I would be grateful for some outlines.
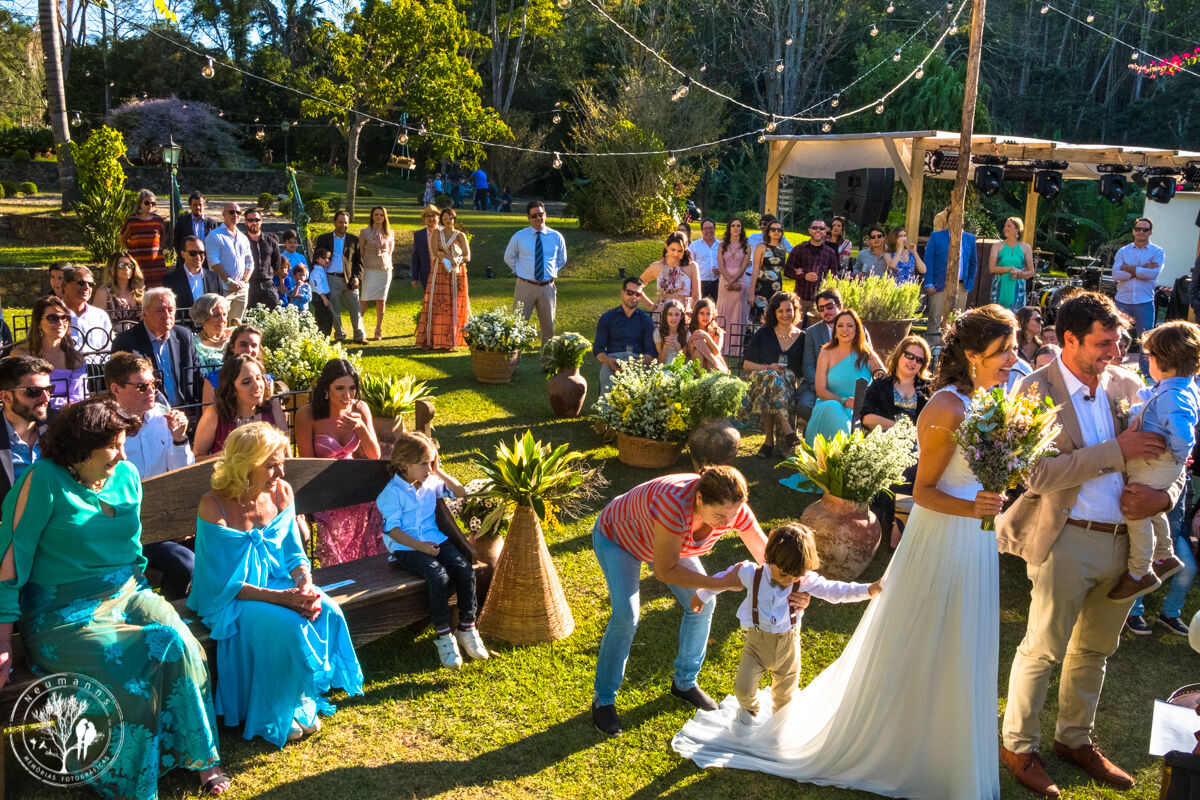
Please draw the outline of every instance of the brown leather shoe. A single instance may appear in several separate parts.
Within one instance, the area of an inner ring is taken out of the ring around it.
[[[1127,572],[1122,575],[1118,583],[1107,595],[1108,599],[1115,602],[1121,602],[1145,595],[1155,590],[1162,584],[1153,571],[1148,573],[1139,579],[1132,578]]]
[[[1000,752],[1001,760],[1022,786],[1043,797],[1050,798],[1059,798],[1061,793],[1054,781],[1045,770],[1044,765],[1038,753],[1034,751],[1023,753],[1017,753],[1000,746]]]
[[[1119,789],[1130,789],[1134,784],[1132,777],[1104,756],[1095,744],[1089,744],[1076,748],[1071,748],[1058,741],[1054,741],[1053,746],[1054,751],[1061,759],[1074,764],[1091,776],[1094,780],[1105,783]]]
[[[1164,581],[1173,576],[1184,567],[1184,563],[1177,557],[1173,555],[1165,559],[1153,561],[1152,565],[1153,571],[1160,581]]]

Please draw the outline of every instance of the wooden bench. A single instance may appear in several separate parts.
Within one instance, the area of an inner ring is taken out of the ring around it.
[[[386,553],[380,555],[313,570],[313,580],[343,609],[356,648],[400,629],[429,620],[426,581],[393,565]],[[385,461],[371,460],[290,459],[285,464],[286,478],[295,490],[297,515],[332,510],[374,501],[390,478]],[[209,461],[144,480],[141,514],[143,544],[194,536],[200,497],[208,490],[215,461]],[[8,724],[16,699],[35,681],[20,644],[19,632],[13,635],[14,666],[10,680],[0,691],[0,800],[4,798],[4,751],[7,746],[3,730]],[[215,643],[194,612],[181,600],[172,603],[208,654],[210,670],[215,670]],[[439,501],[438,526],[465,555],[473,551],[447,506]],[[491,575],[491,567],[473,559],[481,609]]]

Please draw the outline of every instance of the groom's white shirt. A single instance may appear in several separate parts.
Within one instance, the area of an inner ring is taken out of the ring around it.
[[[1116,437],[1110,405],[1105,389],[1106,375],[1100,377],[1093,401],[1084,399],[1091,395],[1089,389],[1068,369],[1060,356],[1056,362],[1070,395],[1071,402],[1080,426],[1085,447],[1112,440]],[[1124,487],[1124,479],[1119,471],[1097,476],[1083,483],[1069,515],[1072,519],[1113,524],[1125,522],[1120,507],[1119,499]]]

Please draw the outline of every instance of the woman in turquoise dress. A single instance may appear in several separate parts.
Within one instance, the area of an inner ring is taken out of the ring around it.
[[[815,390],[818,398],[805,431],[805,441],[811,446],[819,434],[830,440],[840,431],[850,432],[851,428],[856,382],[860,379],[870,382],[874,373],[885,371],[882,362],[866,340],[862,323],[855,311],[846,308],[834,318],[834,338],[824,345],[818,356],[815,380]]]
[[[283,479],[283,464],[290,450],[287,435],[266,422],[251,422],[230,433],[212,474],[212,491],[203,496],[198,511],[195,571],[188,606],[197,612],[217,642],[216,712],[229,725],[244,724],[244,739],[260,736],[278,747],[319,730],[318,712],[331,715],[335,709],[324,697],[332,688],[340,688],[350,695],[361,695],[363,677],[341,609],[312,583],[310,563],[302,549],[296,518],[292,487]]]
[[[176,767],[200,771],[203,792],[220,795],[230,784],[218,767],[217,733],[204,652],[171,605],[149,587],[143,572],[146,562],[140,544],[141,483],[136,469],[123,458],[125,435],[138,432],[142,420],[126,413],[106,394],[67,407],[50,428],[39,459],[5,499],[0,534],[0,658],[0,686],[7,682],[13,623],[18,622],[25,649],[37,674],[80,673],[102,684],[112,694],[121,713],[120,725],[108,732],[110,747],[119,740],[114,759],[89,785],[105,797],[154,800],[160,774]],[[87,770],[100,764],[72,756],[63,766],[85,783]]]
[[[1023,241],[1023,221],[1017,217],[1008,217],[1003,224],[1003,241],[995,243],[990,250],[988,261],[989,273],[993,275],[990,298],[992,302],[1014,311],[1023,307],[1026,300],[1026,280],[1036,274],[1031,246]]]

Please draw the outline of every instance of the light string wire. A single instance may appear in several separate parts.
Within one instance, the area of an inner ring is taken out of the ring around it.
[[[1088,22],[1081,20],[1049,3],[1043,4],[1055,12],[1073,21],[1082,26],[1086,27],[1119,44],[1142,56],[1161,62],[1165,60],[1135,45],[1130,44]],[[1179,66],[1177,71],[1186,73],[1195,77],[1200,77],[1200,74],[1185,67]]]

